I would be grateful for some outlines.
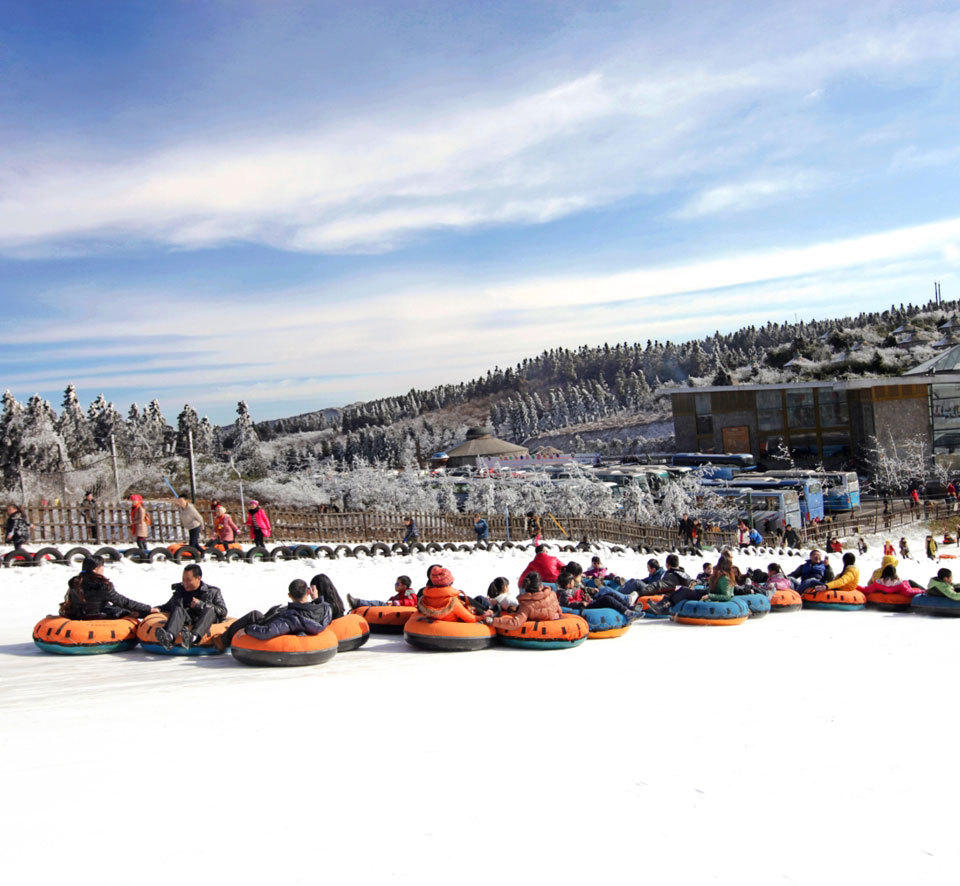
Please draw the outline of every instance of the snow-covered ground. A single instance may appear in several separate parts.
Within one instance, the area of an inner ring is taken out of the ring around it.
[[[0,572],[0,821],[5,879],[140,882],[390,882],[418,884],[496,882],[812,883],[863,882],[956,883],[960,860],[955,807],[960,790],[954,746],[960,727],[954,685],[960,621],[871,612],[774,614],[735,628],[692,628],[661,621],[639,622],[624,638],[553,652],[498,649],[457,655],[412,651],[399,637],[373,638],[365,647],[310,669],[257,669],[240,666],[230,656],[189,659],[129,653],[78,658],[40,654],[31,641],[31,628],[62,599],[68,568],[46,565]],[[344,594],[386,597],[400,572],[422,583],[428,563],[440,558],[467,593],[480,593],[497,574],[516,579],[529,554],[456,554],[386,559],[204,565],[206,578],[222,587],[234,615],[283,599],[288,581],[325,570]],[[179,574],[177,565],[121,563],[107,569],[123,594],[160,603]],[[643,574],[644,557],[633,554],[603,556],[621,574]],[[907,562],[900,573],[923,582],[933,573],[929,563]],[[872,544],[863,571],[879,563],[878,544]],[[742,566],[766,565],[763,557],[737,559]],[[913,532],[910,546],[921,553],[923,533]]]

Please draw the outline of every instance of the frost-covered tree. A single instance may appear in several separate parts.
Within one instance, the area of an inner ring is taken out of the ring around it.
[[[189,438],[192,433],[194,449],[197,450],[198,437],[200,420],[198,414],[189,404],[185,404],[177,419],[176,452],[180,455],[186,455],[189,450]]]
[[[109,450],[111,445],[111,435],[115,438],[118,448],[124,450],[127,439],[127,427],[122,417],[111,402],[107,402],[102,392],[93,402],[88,410],[88,420],[95,447],[102,451]]]
[[[64,392],[61,411],[57,426],[57,430],[63,440],[68,457],[73,461],[92,452],[94,447],[93,437],[84,411],[79,401],[74,384],[68,384]]]
[[[23,416],[21,443],[21,451],[24,467],[39,473],[50,473],[69,467],[64,440],[56,430],[56,416],[49,402],[36,394],[29,401]]]
[[[0,421],[0,465],[2,469],[5,486],[11,486],[19,474],[19,465],[18,460],[21,453],[24,421],[23,408],[10,391],[6,390],[2,398],[3,410]]]

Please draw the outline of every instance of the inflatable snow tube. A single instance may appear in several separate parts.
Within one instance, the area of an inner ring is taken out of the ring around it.
[[[737,595],[736,599],[741,600],[747,604],[750,618],[760,618],[771,612],[772,606],[769,598],[762,594],[751,594]]]
[[[663,618],[669,618],[669,614],[657,614],[652,611],[649,606],[649,602],[658,602],[664,599],[665,594],[652,594],[638,597],[635,605],[641,605],[644,613],[644,618],[652,619]]]
[[[748,604],[740,597],[735,597],[728,601],[718,602],[698,600],[691,600],[683,601],[673,612],[671,617],[676,623],[694,625],[727,626],[742,624],[750,617],[750,610]]]
[[[577,615],[567,614],[559,619],[548,621],[528,621],[516,629],[498,629],[497,634],[504,645],[520,648],[535,649],[559,649],[577,646],[586,641],[589,635],[589,626],[585,619]]]
[[[838,611],[846,611],[861,610],[865,608],[865,596],[858,590],[825,589],[818,591],[811,588],[801,594],[804,608],[837,610]]]
[[[364,618],[357,614],[351,613],[335,619],[330,623],[329,627],[336,635],[338,639],[338,652],[345,652],[358,649],[368,641],[370,632],[370,627]]]
[[[781,589],[774,591],[771,595],[770,600],[771,612],[791,612],[800,610],[802,607],[802,599],[800,595],[797,591],[789,589]]]
[[[406,622],[413,616],[417,614],[417,608],[405,606],[360,606],[352,612],[363,618],[368,623],[370,631],[374,633],[402,633]]]
[[[921,614],[951,617],[960,617],[960,602],[942,596],[923,593],[914,596],[911,602],[911,611]]]
[[[473,651],[490,647],[494,642],[497,633],[491,627],[481,622],[473,623],[450,621],[440,621],[418,613],[409,618],[404,625],[404,638],[412,646],[433,651]]]
[[[877,591],[865,592],[866,606],[883,611],[908,611],[911,609],[912,601],[916,595],[912,595],[901,593],[889,593]]]
[[[570,608],[563,608],[563,612],[568,614],[579,615],[588,623],[588,639],[605,639],[619,637],[626,633],[630,625],[626,617],[617,611],[609,608],[585,609],[581,612]]]
[[[232,618],[223,621],[212,625],[209,633],[204,636],[199,644],[191,646],[189,649],[184,647],[179,636],[174,638],[174,645],[168,649],[164,648],[156,639],[156,630],[167,623],[169,616],[165,613],[155,613],[146,616],[140,623],[137,629],[137,638],[145,651],[152,653],[164,655],[211,655],[222,654],[223,650],[214,645],[214,638],[222,635],[233,622]]]
[[[111,620],[73,620],[58,616],[49,616],[39,621],[33,631],[33,638],[36,645],[44,652],[73,655],[101,654],[128,650],[136,646],[138,620],[133,617]]]
[[[230,650],[236,660],[244,664],[258,666],[305,666],[325,663],[336,655],[339,641],[335,632],[329,628],[316,635],[283,635],[267,640],[259,640],[247,635],[244,630],[239,631],[233,638]]]

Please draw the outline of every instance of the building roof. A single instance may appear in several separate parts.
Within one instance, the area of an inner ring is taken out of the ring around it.
[[[471,429],[465,442],[447,452],[447,456],[451,458],[478,457],[476,456],[491,457],[509,454],[528,454],[528,448],[503,441],[488,434],[483,433],[479,434],[471,433],[475,429]]]
[[[906,384],[912,385],[942,383],[960,384],[960,368],[939,372],[935,375],[924,370],[921,374],[914,374],[924,369],[927,364],[922,364],[902,376],[875,378],[840,379],[832,381],[800,381],[769,384],[739,384],[731,386],[679,387],[665,387],[655,390],[655,396],[691,395],[701,393],[776,390],[786,389],[791,390],[806,388],[833,388],[839,390],[850,390],[892,386]],[[950,352],[939,355],[936,359],[947,356]]]
[[[904,373],[907,376],[933,375],[943,373],[954,373],[960,371],[960,345],[956,345],[945,352],[939,354]]]

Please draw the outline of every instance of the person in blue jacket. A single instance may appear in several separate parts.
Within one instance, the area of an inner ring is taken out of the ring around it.
[[[409,516],[404,519],[404,527],[405,531],[401,541],[401,543],[406,544],[416,541],[418,538],[418,528],[412,516]]]
[[[490,536],[488,522],[478,513],[476,513],[474,519],[473,529],[476,535],[477,542],[488,541]]]
[[[819,584],[824,584],[826,567],[822,560],[821,553],[815,549],[810,552],[809,559],[803,563],[790,573],[789,577],[797,580],[798,590],[802,591]]]

